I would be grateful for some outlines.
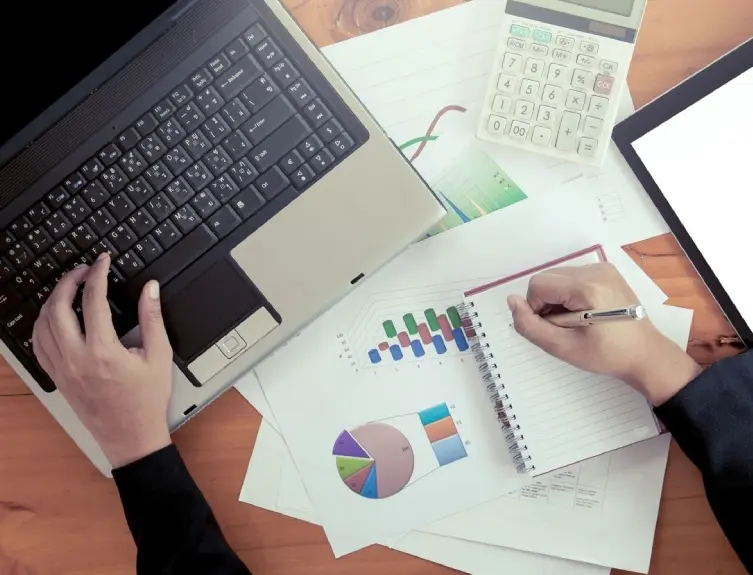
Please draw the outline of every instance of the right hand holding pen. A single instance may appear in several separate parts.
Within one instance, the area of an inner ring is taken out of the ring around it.
[[[649,320],[619,322],[576,328],[561,328],[545,320],[545,316],[551,313],[620,307],[639,303],[638,298],[613,265],[605,263],[578,267],[564,267],[548,270],[532,277],[526,298],[510,295],[508,302],[517,332],[548,353],[581,369],[609,375],[624,381],[639,391],[655,405],[663,404],[699,374],[701,368],[674,343],[660,333]]]

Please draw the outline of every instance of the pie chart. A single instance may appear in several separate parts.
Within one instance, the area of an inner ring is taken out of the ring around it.
[[[414,456],[412,447],[406,437],[397,429],[389,425],[380,423],[370,423],[349,431],[345,430],[338,436],[333,448],[338,474],[347,487],[356,494],[369,499],[383,499],[393,496],[404,488],[409,482],[414,470]]]

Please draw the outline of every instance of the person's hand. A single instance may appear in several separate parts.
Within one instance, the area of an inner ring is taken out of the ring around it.
[[[527,297],[509,296],[508,302],[517,332],[548,353],[581,369],[613,376],[631,385],[645,396],[655,405],[660,405],[669,399],[699,374],[700,368],[685,352],[658,331],[649,320],[611,323],[578,328],[557,327],[542,317],[550,313],[616,308],[639,303],[638,298],[612,264],[597,264],[579,267],[562,267],[546,271],[531,277]]]
[[[104,253],[91,268],[80,267],[64,275],[43,307],[34,328],[33,337],[34,352],[39,362],[100,445],[111,464],[116,469],[146,456],[170,444],[167,415],[172,383],[172,352],[162,318],[157,281],[147,283],[141,295],[138,308],[143,348],[126,349],[120,342],[116,333],[107,299],[107,278],[111,259]],[[79,287],[84,281],[83,311],[86,334],[82,332],[72,305]]]

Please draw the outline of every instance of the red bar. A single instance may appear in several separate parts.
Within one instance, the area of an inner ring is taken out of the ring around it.
[[[397,337],[400,344],[402,348],[405,348],[410,347],[410,339],[409,335],[405,332],[400,332]]]
[[[389,343],[387,342],[383,342],[378,344],[378,349],[381,351],[387,351],[389,348]]]
[[[418,332],[421,340],[423,344],[427,345],[432,342],[432,336],[430,332],[426,323],[421,323],[417,326],[418,328]]]
[[[452,333],[452,328],[448,319],[446,315],[442,314],[437,317],[438,322],[445,341],[451,341],[454,339]]]

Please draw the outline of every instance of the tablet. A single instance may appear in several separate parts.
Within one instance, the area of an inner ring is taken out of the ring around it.
[[[753,211],[753,38],[716,62],[646,106],[614,129],[613,139],[744,343],[750,348],[753,344],[753,248]]]

